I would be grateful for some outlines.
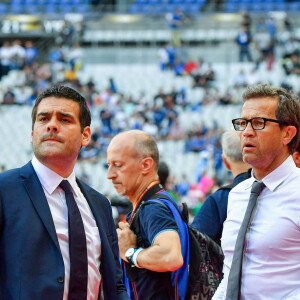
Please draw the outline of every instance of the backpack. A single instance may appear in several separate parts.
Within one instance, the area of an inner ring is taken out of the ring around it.
[[[188,224],[188,212],[186,203],[183,204],[183,210],[181,211],[173,199],[166,193],[160,189],[156,188],[148,199],[143,199],[136,211],[131,223],[130,227],[134,229],[138,242],[141,238],[140,234],[139,215],[140,208],[144,205],[148,205],[152,202],[158,202],[168,207],[174,216],[176,213],[180,215],[181,222],[187,226],[189,238],[189,251],[188,278],[187,289],[185,299],[180,300],[210,300],[215,292],[223,276],[222,271],[224,257],[220,246],[211,239],[210,237],[194,228]],[[178,282],[180,282],[180,276],[178,276]],[[178,289],[176,285],[174,289]]]

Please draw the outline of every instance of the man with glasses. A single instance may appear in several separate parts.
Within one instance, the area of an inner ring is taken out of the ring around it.
[[[223,270],[224,277],[213,299],[245,299],[249,300],[282,299],[300,299],[300,194],[299,190],[300,180],[300,171],[296,166],[291,155],[294,151],[298,143],[300,120],[300,111],[299,102],[289,93],[283,89],[264,84],[257,84],[247,88],[243,95],[244,101],[241,113],[241,117],[233,120],[234,129],[239,133],[244,162],[249,163],[253,169],[251,178],[242,182],[232,189],[229,195],[227,217],[224,226],[221,242],[225,257]],[[260,189],[256,193],[255,188],[258,184]]]

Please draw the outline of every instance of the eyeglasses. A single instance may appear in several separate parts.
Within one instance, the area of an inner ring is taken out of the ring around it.
[[[263,130],[265,127],[266,121],[282,124],[282,122],[278,120],[260,117],[256,117],[249,119],[241,118],[237,118],[232,120],[232,123],[236,131],[244,131],[246,128],[249,122],[250,122],[253,129],[256,130]]]

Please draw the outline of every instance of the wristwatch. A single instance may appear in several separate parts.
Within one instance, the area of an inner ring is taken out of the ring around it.
[[[132,247],[133,248],[128,248],[125,253],[125,256],[129,263],[132,263],[132,257],[136,249]]]

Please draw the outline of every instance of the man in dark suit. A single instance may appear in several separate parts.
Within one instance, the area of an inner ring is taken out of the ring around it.
[[[34,157],[30,162],[21,168],[8,171],[0,174],[0,300],[67,300],[128,299],[122,279],[122,272],[118,258],[118,242],[109,200],[75,177],[74,168],[80,148],[89,144],[91,133],[90,127],[91,116],[85,100],[81,95],[71,88],[61,86],[50,88],[37,97],[32,112],[32,126],[31,141],[33,145]],[[73,218],[70,214],[70,196],[78,212],[82,229],[84,256],[74,258],[74,246],[78,245],[72,235]],[[76,272],[74,266],[82,257],[87,264]],[[86,276],[83,291],[79,291],[77,279]],[[69,193],[60,187],[62,180],[70,187]]]

